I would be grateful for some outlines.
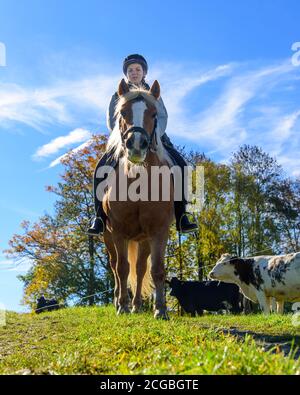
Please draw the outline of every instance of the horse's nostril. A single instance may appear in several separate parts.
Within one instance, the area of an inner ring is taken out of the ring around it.
[[[146,149],[148,145],[148,142],[145,140],[144,140],[141,145],[141,149]]]
[[[134,144],[133,145],[133,140],[132,139],[128,139],[126,142],[126,146],[128,149],[132,149]]]

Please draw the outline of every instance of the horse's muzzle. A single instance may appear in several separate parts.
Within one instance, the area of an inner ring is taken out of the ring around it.
[[[144,129],[140,128],[133,128],[126,132],[127,137],[125,140],[125,146],[128,152],[129,160],[135,163],[142,162],[144,161],[147,152],[149,148],[150,143],[150,139],[147,133]]]

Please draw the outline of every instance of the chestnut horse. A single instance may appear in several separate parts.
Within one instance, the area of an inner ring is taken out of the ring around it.
[[[174,193],[172,176],[167,184],[169,199],[163,199],[162,186],[166,187],[166,183],[159,178],[157,185],[159,196],[154,202],[149,194],[153,185],[150,175],[153,167],[172,166],[172,162],[163,146],[158,132],[157,115],[157,101],[160,96],[160,85],[156,80],[149,91],[138,88],[130,91],[124,79],[120,83],[118,89],[119,100],[116,109],[116,125],[108,141],[107,149],[112,150],[119,163],[114,173],[115,184],[109,184],[104,193],[103,202],[103,207],[107,217],[104,239],[109,254],[111,267],[115,278],[115,304],[118,314],[130,312],[128,291],[127,287],[128,279],[133,293],[132,308],[131,312],[140,312],[143,296],[149,296],[154,289],[155,301],[154,318],[168,319],[164,292],[165,278],[164,258],[169,232],[169,228],[174,218]],[[147,199],[131,199],[129,191],[134,189],[134,184],[139,180],[142,170],[145,177],[144,183],[139,185],[140,195],[146,191]],[[121,188],[119,184],[121,176],[126,178],[126,186]],[[120,199],[120,193],[124,195],[124,188],[126,199]]]

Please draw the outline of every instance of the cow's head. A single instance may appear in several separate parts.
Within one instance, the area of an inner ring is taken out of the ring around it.
[[[173,276],[171,280],[167,282],[169,285],[171,289],[170,296],[175,296],[175,297],[179,295],[181,291],[182,287],[182,281],[178,280],[178,278]]]
[[[214,280],[217,280],[227,282],[231,282],[235,275],[235,268],[234,261],[237,257],[234,256],[229,254],[223,254],[209,274],[209,277]]]

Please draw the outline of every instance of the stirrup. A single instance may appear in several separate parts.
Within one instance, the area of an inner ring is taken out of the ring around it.
[[[188,218],[187,214],[191,214],[187,212],[184,212],[181,216],[179,221],[179,225],[177,222],[176,224],[176,228],[178,232],[183,233],[194,233],[198,231],[198,226],[195,221],[195,223],[191,223]],[[185,228],[182,228],[182,221],[185,216],[187,222]],[[195,220],[195,217],[193,215],[194,219]]]
[[[101,234],[105,231],[106,227],[105,228],[105,223],[101,217],[95,217],[91,226],[88,230],[87,233],[89,236],[97,236]]]

